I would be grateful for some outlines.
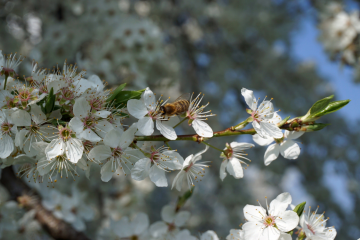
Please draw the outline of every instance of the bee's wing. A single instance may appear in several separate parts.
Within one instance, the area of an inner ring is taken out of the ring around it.
[[[190,93],[187,93],[183,94],[177,98],[174,102],[181,100],[185,100],[190,101]]]

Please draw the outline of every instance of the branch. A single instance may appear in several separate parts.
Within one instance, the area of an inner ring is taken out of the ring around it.
[[[43,207],[41,203],[41,199],[39,195],[19,178],[14,174],[12,167],[8,167],[2,170],[2,176],[0,182],[9,192],[12,200],[16,200],[23,206],[28,209],[33,209],[37,212],[35,217],[37,220],[48,233],[51,237],[57,240],[90,240],[83,232],[78,232],[68,224],[61,220],[54,217],[52,213]]]

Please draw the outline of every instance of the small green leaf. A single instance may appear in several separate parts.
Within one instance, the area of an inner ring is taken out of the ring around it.
[[[304,210],[306,203],[307,202],[303,202],[299,204],[294,208],[294,209],[293,211],[297,213],[299,217],[301,216]]]
[[[51,88],[51,89],[48,96],[47,95],[47,100],[45,106],[45,113],[48,114],[52,112],[54,108],[56,99],[55,100],[56,96],[54,94],[53,88]]]
[[[119,93],[114,101],[113,100],[114,106],[115,106],[120,109],[126,107],[127,101],[131,99],[140,99],[141,97],[141,95],[144,90],[140,90],[138,91],[123,91]]]
[[[192,195],[193,193],[194,187],[191,188],[191,189],[186,192],[181,196],[180,196],[178,200],[177,207],[175,208],[180,209]]]
[[[317,112],[314,116],[316,117],[320,117],[328,114],[334,112],[338,111],[338,110],[347,105],[350,101],[351,100],[342,100],[340,101],[335,101],[330,103],[321,111]]]
[[[125,82],[124,84],[122,84],[115,89],[113,93],[106,101],[109,102],[115,100],[113,99],[117,99],[117,95],[122,92],[123,89],[125,88],[126,84]]]
[[[333,95],[330,96],[325,98],[318,101],[311,107],[310,111],[310,115],[313,115],[327,107],[330,102],[330,100],[335,96]]]
[[[308,125],[304,125],[301,127],[301,131],[307,132],[311,132],[318,131],[331,124],[315,123],[314,124]]]
[[[61,125],[65,126],[67,123],[68,122],[60,120],[54,119],[53,119],[49,122],[53,125],[56,126]]]
[[[279,127],[283,126],[290,118],[290,116],[287,117],[277,124],[278,126]]]

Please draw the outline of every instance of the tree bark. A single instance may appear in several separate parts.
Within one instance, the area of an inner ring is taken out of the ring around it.
[[[8,191],[12,200],[16,200],[23,206],[27,209],[33,209],[37,212],[35,217],[37,220],[48,233],[51,237],[57,240],[90,240],[85,234],[81,232],[77,232],[74,228],[65,222],[53,216],[52,212],[44,208],[41,203],[41,199],[38,193],[33,189],[32,189],[24,182],[14,174],[12,167],[8,167],[2,170],[2,174],[0,182]]]

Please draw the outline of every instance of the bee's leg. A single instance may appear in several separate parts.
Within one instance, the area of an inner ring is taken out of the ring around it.
[[[167,120],[171,119],[170,118],[169,116]]]

